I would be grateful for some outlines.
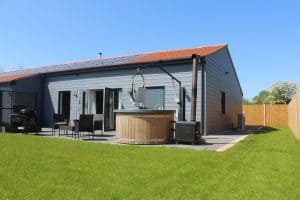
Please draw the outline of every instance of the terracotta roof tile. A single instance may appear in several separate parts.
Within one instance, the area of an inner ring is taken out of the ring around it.
[[[174,50],[155,52],[150,53],[146,53],[142,56],[136,59],[129,61],[128,63],[148,62],[154,61],[158,61],[171,60],[188,58],[192,56],[193,54],[197,54],[203,56],[205,56],[214,53],[219,50],[225,47],[226,47],[226,43],[221,45],[208,46],[183,49]]]
[[[0,83],[3,83],[17,80],[32,76],[36,75],[34,74],[17,74],[19,75],[5,76],[0,76]]]

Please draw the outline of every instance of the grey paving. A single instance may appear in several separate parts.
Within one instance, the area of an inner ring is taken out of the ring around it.
[[[206,142],[198,145],[182,144],[175,144],[155,145],[142,145],[145,146],[157,146],[175,148],[181,148],[197,150],[220,151],[218,152],[220,152],[224,151],[230,148],[239,142],[244,139],[250,134],[259,129],[261,128],[259,127],[249,127],[245,130],[235,130],[217,133],[212,135],[203,136],[204,141]]]
[[[224,151],[230,148],[239,142],[247,137],[248,135],[261,128],[262,127],[248,127],[244,130],[235,130],[217,133],[212,135],[203,136],[204,141],[206,142],[198,145],[184,144],[175,144],[153,145],[137,145],[135,146],[150,147],[154,147],[177,148],[181,148],[197,150],[220,151],[218,152]],[[106,132],[102,134],[99,130],[93,139],[87,135],[87,134],[80,138],[81,141],[91,142],[98,143],[103,143],[119,145],[128,145],[126,144],[122,144],[118,143],[118,139],[116,136],[115,132]],[[57,130],[55,136],[52,136],[51,129],[41,129],[43,130],[36,135],[40,136],[44,136],[54,138],[60,138],[78,140],[71,136],[71,132],[69,132],[69,135],[64,135],[58,136],[58,132]]]

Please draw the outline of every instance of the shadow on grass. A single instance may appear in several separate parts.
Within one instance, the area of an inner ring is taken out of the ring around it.
[[[265,126],[267,127],[264,127],[260,130],[254,132],[253,134],[269,134],[274,132],[278,130],[278,129],[271,127]]]
[[[80,138],[84,141],[110,141],[106,138],[99,138],[93,137],[95,138]]]

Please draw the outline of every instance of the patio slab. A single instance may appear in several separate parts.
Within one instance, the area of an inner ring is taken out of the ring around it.
[[[201,137],[205,140],[205,143],[199,144],[200,145],[180,144],[175,144],[155,145],[142,145],[145,146],[157,146],[175,148],[182,148],[198,150],[204,150],[221,152],[226,150],[232,147],[236,144],[244,139],[250,134],[260,129],[262,127],[249,127],[245,130],[234,130],[223,132],[221,132]]]
[[[250,134],[260,129],[261,127],[254,126],[252,127],[248,127],[244,130],[234,130],[212,134],[211,135],[203,136],[205,143],[200,144],[196,145],[184,144],[174,144],[152,145],[137,145],[135,146],[150,147],[156,147],[177,148],[181,148],[199,150],[205,150],[221,152],[226,150],[230,148],[247,137]],[[92,139],[87,136],[78,140],[85,141],[97,143],[102,143],[120,145],[130,145],[128,144],[122,144],[118,143],[118,140],[114,131],[106,132],[101,136],[101,132],[96,132],[97,136]],[[63,135],[59,136],[57,131],[55,136],[51,136],[51,129],[42,129],[42,132],[39,132],[38,136],[44,136],[54,138],[60,138],[77,140],[70,135]]]

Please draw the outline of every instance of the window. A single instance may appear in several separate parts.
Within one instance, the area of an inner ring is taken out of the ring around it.
[[[158,109],[163,110],[164,108],[164,87],[147,87],[147,88],[145,96],[145,102],[144,104],[146,109]]]
[[[82,114],[103,114],[103,90],[86,90],[88,91],[83,91],[80,98],[81,98],[81,106]]]
[[[225,114],[226,110],[226,99],[224,98],[226,98],[225,94],[226,93],[221,91],[221,108],[222,114]]]
[[[70,115],[70,91],[61,91],[59,92],[58,107],[58,113],[60,114],[64,114],[69,117]]]

